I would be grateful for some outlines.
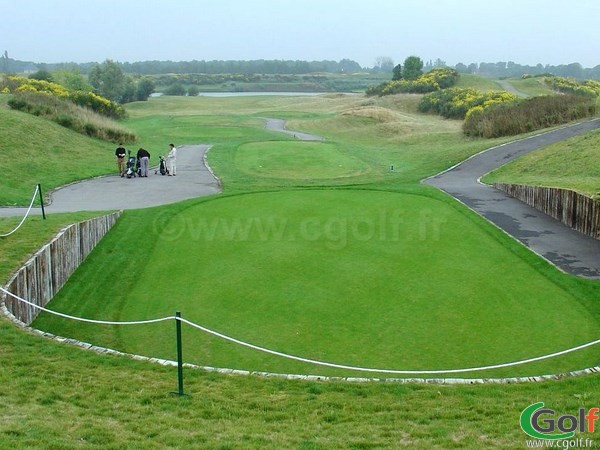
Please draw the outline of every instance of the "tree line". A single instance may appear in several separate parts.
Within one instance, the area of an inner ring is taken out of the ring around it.
[[[373,72],[391,73],[395,65],[391,57],[377,57],[373,67],[363,67],[355,61],[348,59],[343,59],[339,61],[261,60],[240,61],[236,60],[190,61],[160,61],[116,62],[123,72],[129,74],[148,75],[202,73],[207,74],[283,74],[338,73]],[[590,68],[585,68],[578,62],[561,65],[522,65],[511,61],[490,63],[484,62],[467,64],[459,63],[454,66],[448,65],[440,58],[424,62],[424,72],[441,67],[454,68],[460,73],[471,73],[495,78],[512,77],[520,77],[525,74],[534,75],[551,74],[557,76],[600,80],[600,65]],[[5,52],[0,59],[0,72],[11,73],[34,72],[40,70],[56,71],[76,69],[86,76],[98,63],[94,62],[84,63],[72,63],[40,64],[12,59]]]

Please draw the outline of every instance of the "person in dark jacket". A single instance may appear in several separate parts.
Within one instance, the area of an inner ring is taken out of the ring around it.
[[[137,153],[137,157],[140,163],[140,172],[141,170],[140,176],[143,177],[147,177],[148,175],[149,169],[149,165],[150,153],[146,150],[142,148],[140,148]]]
[[[119,144],[119,146],[115,151],[115,155],[117,158],[117,164],[120,177],[124,177],[126,169],[126,150],[123,146],[123,144]]]

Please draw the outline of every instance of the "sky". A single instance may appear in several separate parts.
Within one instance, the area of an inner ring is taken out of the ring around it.
[[[558,65],[578,62],[589,68],[600,65],[600,0],[278,0],[0,0],[0,52],[13,59],[38,63],[119,61],[130,62],[151,60],[174,61],[207,60],[245,60],[268,59],[313,61],[351,59],[366,67],[373,67],[379,57],[391,58],[396,63],[401,63],[409,56],[418,56],[425,62],[440,59],[449,65],[485,62],[513,62],[524,65]]]

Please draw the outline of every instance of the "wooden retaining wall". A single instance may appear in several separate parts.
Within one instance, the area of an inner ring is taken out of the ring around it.
[[[72,274],[115,223],[122,213],[117,212],[112,214],[78,223],[69,226],[60,231],[54,239],[39,250],[9,281],[5,289],[18,296],[37,305],[44,307],[63,286]],[[24,324],[30,325],[39,313],[39,309],[19,301],[7,295],[4,300],[7,310]]]
[[[544,187],[495,183],[494,187],[555,218],[570,227],[580,232],[596,239],[600,239],[600,202],[572,190]]]

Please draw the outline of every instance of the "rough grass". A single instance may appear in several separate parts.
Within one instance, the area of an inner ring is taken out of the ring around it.
[[[86,137],[52,122],[24,113],[0,107],[0,127],[2,131],[2,146],[1,153],[4,160],[11,163],[5,164],[0,182],[0,205],[28,205],[36,185],[40,183],[45,193],[62,185],[78,180],[116,171],[114,148],[111,144]]]
[[[568,140],[554,144],[530,153],[502,167],[486,176],[483,181],[487,183],[497,182],[565,188],[574,190],[589,196],[596,198],[600,197],[600,167],[596,162],[600,160],[600,131],[595,131],[582,136],[574,137]]]

